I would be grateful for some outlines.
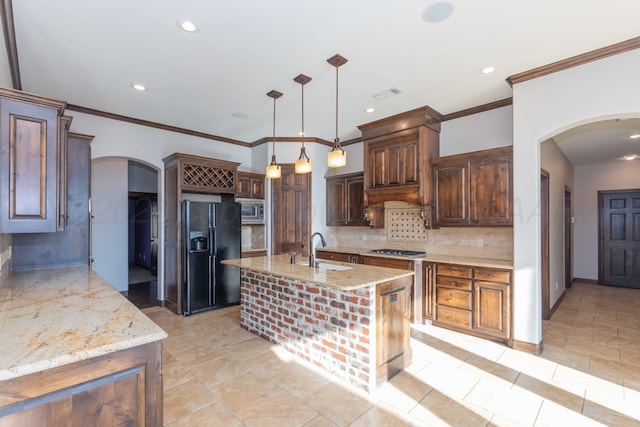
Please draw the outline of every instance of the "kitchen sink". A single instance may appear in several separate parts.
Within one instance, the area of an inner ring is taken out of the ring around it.
[[[349,266],[342,265],[322,262],[317,263],[317,268],[322,270],[337,271],[341,271],[353,269],[353,267]],[[299,264],[299,265],[308,267],[310,263],[306,262],[304,262]]]

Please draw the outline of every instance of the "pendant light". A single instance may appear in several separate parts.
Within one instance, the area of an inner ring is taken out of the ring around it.
[[[306,153],[304,142],[305,135],[304,130],[304,85],[313,79],[303,74],[299,74],[294,80],[301,85],[302,100],[301,101],[301,108],[302,126],[301,131],[302,141],[302,145],[299,158],[295,163],[295,173],[302,174],[310,173],[312,170],[312,165],[310,160]]]
[[[266,167],[266,178],[271,179],[276,179],[281,178],[281,167],[277,164],[276,160],[275,149],[275,129],[276,107],[276,99],[282,96],[282,93],[275,90],[272,90],[266,94],[273,99],[274,106],[273,107],[273,126],[272,149],[272,156],[270,165]]]
[[[338,135],[338,70],[340,66],[345,64],[348,60],[338,54],[326,60],[332,65],[335,66],[336,70],[336,135],[333,146],[327,157],[327,166],[334,168],[346,166],[346,153],[340,144],[340,141]]]

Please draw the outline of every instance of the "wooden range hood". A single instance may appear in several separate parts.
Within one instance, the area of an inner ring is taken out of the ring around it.
[[[439,157],[439,137],[442,115],[430,107],[425,106],[359,126],[364,144],[364,206],[370,208],[382,208],[385,201],[402,201],[417,205],[431,205],[433,193],[431,159]]]

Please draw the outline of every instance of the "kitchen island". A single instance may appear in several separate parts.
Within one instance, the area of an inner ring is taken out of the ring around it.
[[[317,269],[301,263],[292,264],[289,255],[278,256],[237,259],[222,261],[241,268],[241,326],[322,369],[367,391],[373,391],[377,385],[392,377],[411,363],[411,350],[409,346],[410,295],[413,272],[396,269],[339,263],[320,263]]]
[[[0,425],[162,425],[161,340],[168,335],[122,296],[108,283],[86,266],[30,270],[3,274],[0,280],[0,402]]]

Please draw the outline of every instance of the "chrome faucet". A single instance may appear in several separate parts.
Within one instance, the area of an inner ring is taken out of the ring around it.
[[[321,240],[322,247],[326,247],[328,245],[327,244],[323,236],[320,232],[315,232],[310,236],[309,243],[309,267],[314,268],[315,266],[315,249],[313,246],[313,240],[315,236],[319,236]]]

